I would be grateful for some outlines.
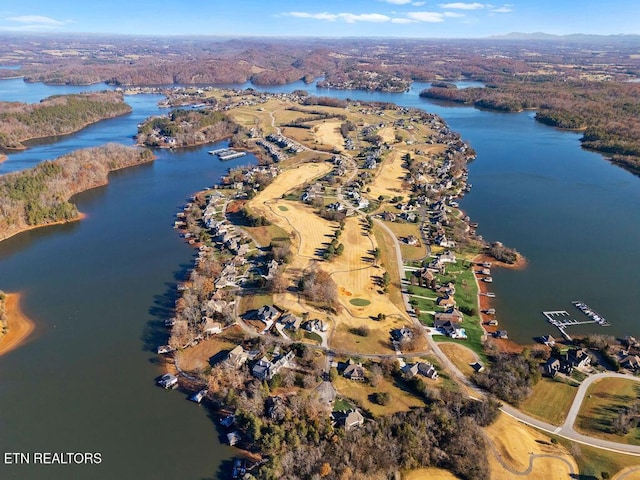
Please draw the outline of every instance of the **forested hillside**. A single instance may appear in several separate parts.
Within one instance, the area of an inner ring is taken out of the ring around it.
[[[517,112],[527,109],[537,109],[536,119],[542,123],[561,128],[581,130],[585,132],[581,140],[584,147],[599,151],[611,156],[614,161],[637,173],[640,173],[640,90],[639,83],[624,83],[577,81],[502,81],[486,88],[476,88],[458,89],[452,84],[435,86],[422,92],[420,96],[472,105],[476,107],[508,112]]]
[[[108,172],[153,161],[153,154],[148,150],[114,144],[109,144],[104,146],[76,151],[52,161],[46,161],[31,169],[21,172],[7,174],[0,177],[0,240],[5,239],[23,230],[36,226],[40,226],[62,221],[69,221],[77,218],[79,214],[75,205],[69,202],[70,197],[80,192],[108,183]]]
[[[178,109],[165,116],[148,118],[139,128],[137,138],[139,144],[155,147],[161,147],[165,146],[180,147],[193,146],[216,141],[234,135],[238,130],[239,126],[232,121],[222,112],[210,110],[188,110]]]
[[[0,102],[0,148],[11,149],[20,149],[24,148],[23,142],[27,140],[52,136],[69,134],[79,130],[88,125],[103,119],[110,118],[130,112],[132,108],[125,103],[120,92],[104,92],[54,96],[43,100],[39,103],[29,104],[14,102]]]

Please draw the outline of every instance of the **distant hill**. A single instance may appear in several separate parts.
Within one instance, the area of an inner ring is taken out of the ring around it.
[[[488,39],[497,40],[551,40],[562,41],[585,42],[604,42],[608,43],[612,42],[640,42],[640,35],[623,34],[613,35],[574,34],[562,35],[558,35],[541,32],[528,33],[516,32],[512,32],[504,35],[496,35],[487,37]]]

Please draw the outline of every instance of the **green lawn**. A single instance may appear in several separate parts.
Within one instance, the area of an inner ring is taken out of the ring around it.
[[[539,418],[554,425],[562,425],[577,393],[577,386],[573,386],[553,379],[542,378],[533,389],[532,393],[520,406],[521,410],[537,418]]]
[[[449,265],[446,275],[436,275],[437,283],[442,284],[451,281],[455,283],[456,292],[455,297],[458,308],[472,308],[477,312],[477,298],[478,292],[473,275],[472,265],[468,262],[459,260],[457,264]],[[485,356],[481,341],[484,331],[481,327],[479,313],[470,317],[464,313],[462,325],[467,334],[468,339],[453,339],[442,336],[433,336],[435,341],[448,341],[465,345],[473,350],[484,359]],[[436,305],[436,301],[423,298],[417,298],[412,296],[409,301],[421,311],[419,317],[422,323],[428,326],[433,326],[433,316],[422,312],[443,310]],[[423,297],[435,298],[438,296],[434,291],[411,284],[408,288],[409,293]],[[406,276],[410,279],[412,272],[407,272]]]
[[[598,479],[603,478],[601,473],[605,472],[609,474],[609,478],[613,478],[616,473],[628,467],[638,466],[640,463],[638,457],[616,453],[576,443],[561,437],[554,437],[552,434],[551,437],[556,439],[559,443],[566,447],[578,464],[580,474],[579,479]],[[629,480],[636,477],[629,476]]]
[[[636,403],[640,397],[640,382],[616,378],[605,378],[594,383],[589,388],[576,420],[575,429],[583,433],[612,441],[636,445],[640,445],[640,427],[631,428],[628,434],[616,434],[613,428],[613,423],[626,409]]]
[[[371,302],[368,300],[360,298],[353,298],[355,299],[351,299],[350,302],[352,305],[360,307],[369,305]]]

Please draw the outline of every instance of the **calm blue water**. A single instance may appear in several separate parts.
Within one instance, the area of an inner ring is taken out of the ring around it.
[[[214,478],[233,451],[219,444],[218,435],[205,412],[176,392],[162,392],[153,386],[153,378],[162,372],[151,349],[164,340],[160,322],[170,313],[175,285],[192,263],[194,251],[183,243],[172,228],[172,216],[192,193],[215,182],[227,167],[254,161],[250,156],[222,164],[206,154],[209,146],[182,152],[159,151],[156,163],[115,173],[109,185],[77,196],[77,204],[89,217],[82,222],[27,232],[0,244],[0,289],[23,292],[25,312],[37,321],[37,332],[25,346],[0,358],[0,451],[101,451],[104,463],[93,467],[0,466],[0,479]],[[308,90],[315,94],[374,101],[389,101],[438,113],[476,149],[479,158],[470,165],[471,192],[461,205],[480,226],[479,231],[487,240],[499,240],[520,250],[529,260],[527,271],[495,271],[493,286],[500,323],[516,340],[527,341],[537,334],[552,333],[539,311],[547,309],[571,309],[570,300],[585,300],[614,324],[608,329],[597,327],[581,330],[640,336],[635,312],[640,311],[638,264],[640,182],[632,175],[606,162],[600,155],[580,150],[578,134],[561,132],[534,122],[532,113],[503,114],[432,103],[417,96],[428,84],[415,84],[408,93],[391,94],[322,90],[300,82],[268,91]],[[1,173],[23,169],[78,148],[114,141],[129,144],[139,121],[158,111],[156,95],[126,96],[134,113],[99,123],[76,134],[43,142],[22,153],[12,154],[0,168]],[[76,87],[53,87],[8,80],[0,82],[0,99],[36,101],[51,94],[76,91]]]

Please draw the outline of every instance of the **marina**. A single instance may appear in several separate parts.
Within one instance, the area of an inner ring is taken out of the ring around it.
[[[222,161],[230,160],[242,157],[246,155],[246,152],[241,152],[231,149],[225,148],[217,149],[208,151],[209,154],[216,156]]]
[[[569,326],[574,326],[590,324],[598,324],[601,326],[610,326],[606,319],[587,306],[584,302],[574,301],[571,303],[589,318],[589,320],[578,320],[574,318],[566,310],[544,311],[542,313],[547,319],[549,323],[555,326],[566,340],[571,341],[572,339],[566,330]]]

